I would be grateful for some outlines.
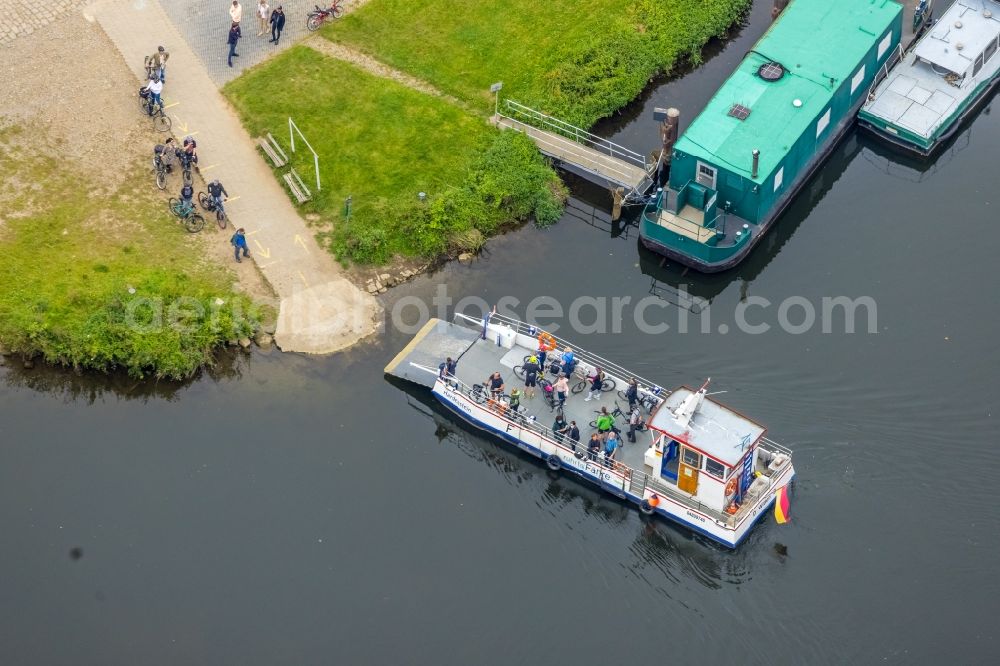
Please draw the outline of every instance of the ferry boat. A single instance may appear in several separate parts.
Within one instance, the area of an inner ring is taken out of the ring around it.
[[[902,35],[902,6],[890,0],[793,0],[673,146],[667,188],[658,189],[640,217],[640,238],[647,248],[705,273],[725,270],[739,263],[759,241],[851,125],[876,74],[898,46]]]
[[[647,430],[637,433],[637,443],[629,443],[622,435],[622,445],[614,459],[588,453],[587,446],[599,409],[628,411],[627,401],[613,388],[588,401],[582,392],[569,395],[563,409],[566,422],[575,421],[582,432],[578,445],[547,427],[555,418],[553,408],[540,394],[532,399],[522,399],[519,409],[511,409],[508,396],[490,398],[482,383],[494,372],[500,371],[507,392],[524,384],[513,372],[548,339],[560,350],[573,345],[523,322],[494,314],[482,320],[458,314],[452,323],[432,318],[384,370],[388,375],[426,386],[443,406],[463,420],[544,461],[550,470],[574,475],[614,495],[637,505],[642,513],[666,518],[731,549],[737,547],[772,505],[779,490],[786,487],[794,477],[791,451],[766,437],[766,427],[712,398],[706,382],[697,389],[684,386],[668,391],[611,362],[573,346],[577,364],[570,386],[583,380],[599,366],[616,388],[624,389],[631,377],[637,379],[641,401],[646,405]],[[458,361],[454,375],[444,375],[439,366],[448,357]],[[617,427],[626,430],[624,417],[617,418]]]
[[[995,0],[956,0],[930,29],[889,69],[881,72],[859,113],[859,124],[894,146],[923,157],[929,156],[955,133],[963,122],[994,89],[1000,79],[1000,57],[996,57],[1000,40],[1000,3]]]

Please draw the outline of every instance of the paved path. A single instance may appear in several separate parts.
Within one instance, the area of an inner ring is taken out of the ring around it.
[[[0,0],[0,46],[11,46],[16,38],[30,34],[45,27],[67,12],[76,9],[86,4],[88,0],[49,0],[42,2],[35,0]]]
[[[200,61],[183,40],[157,0],[100,0],[84,10],[85,16],[97,20],[138,78],[142,78],[142,58],[162,43],[169,44],[170,58],[164,96],[176,135],[194,135],[198,141],[201,169],[206,178],[219,178],[232,198],[226,207],[234,223],[247,228],[250,250],[265,276],[281,299],[275,341],[282,350],[325,354],[351,346],[376,330],[380,309],[375,299],[349,282],[329,253],[321,249],[240,123],[239,118],[219,92]],[[122,100],[124,104],[134,105],[134,100]]]

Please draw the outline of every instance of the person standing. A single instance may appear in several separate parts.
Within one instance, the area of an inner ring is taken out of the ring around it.
[[[154,70],[158,72],[161,82],[165,83],[165,64],[169,58],[169,54],[163,46],[159,46],[157,51],[151,58]]]
[[[568,430],[568,425],[561,410],[556,415],[552,428],[556,441],[561,444],[564,442],[564,437]]]
[[[280,36],[285,24],[285,16],[281,5],[279,4],[275,10],[271,13],[269,21],[270,21],[272,39],[269,41],[276,45],[279,43]]]
[[[149,93],[149,97],[148,114],[152,116],[156,106],[162,106],[161,95],[163,88],[163,84],[158,74],[154,73],[145,88]]]
[[[565,373],[560,373],[558,378],[554,385],[554,389],[556,392],[556,401],[560,410],[562,409],[565,404],[567,394],[569,390],[568,380]]]
[[[641,429],[642,425],[641,411],[637,403],[632,408],[629,419],[629,423],[628,440],[632,443],[636,443],[636,431]]]
[[[256,12],[258,20],[259,31],[257,34],[258,37],[264,35],[268,30],[268,20],[270,8],[266,0],[259,0]]]
[[[598,453],[602,450],[602,444],[599,436],[597,433],[593,433],[588,444],[588,459],[596,462]]]
[[[237,44],[241,36],[241,30],[238,22],[234,22],[229,32],[228,39],[228,43],[230,48],[228,58],[228,63],[229,67],[233,67],[232,60],[233,57],[239,57],[239,55],[236,51]]]
[[[529,361],[522,366],[526,390],[526,395],[529,399],[534,397],[534,390],[537,385],[537,383],[539,368],[536,357],[532,356],[527,360]]]
[[[604,374],[600,367],[595,367],[594,375],[591,379],[591,388],[585,401],[589,401],[595,398],[600,401],[604,378]]]
[[[568,432],[568,436],[572,450],[575,452],[580,439],[580,431],[575,420],[571,420],[569,425]]]
[[[242,7],[239,0],[233,0],[232,5],[229,11],[231,18],[232,23],[237,25],[241,22],[242,14]]]
[[[605,464],[610,467],[613,467],[613,463],[619,444],[616,433],[612,430],[609,434],[604,446]]]
[[[241,262],[240,254],[242,249],[243,257],[249,257],[250,255],[246,240],[244,228],[238,228],[231,239],[231,243],[234,247],[235,260],[239,263]]]
[[[609,432],[611,432],[613,427],[614,421],[613,417],[609,414],[606,407],[602,407],[596,421],[596,426],[600,437],[602,441],[606,441]]]
[[[629,378],[628,386],[625,392],[625,395],[628,401],[630,411],[635,407],[638,400],[638,384],[636,378]]]

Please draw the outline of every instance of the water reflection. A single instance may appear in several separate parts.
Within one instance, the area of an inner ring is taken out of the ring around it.
[[[146,403],[159,400],[170,402],[177,401],[184,390],[205,380],[215,383],[242,379],[253,363],[253,354],[235,350],[223,350],[216,355],[216,363],[213,367],[200,369],[191,377],[183,381],[138,379],[129,376],[124,372],[100,373],[69,370],[63,367],[39,363],[28,369],[14,357],[0,359],[0,382],[10,389],[24,389],[57,398],[65,404],[77,401],[89,405],[110,396],[121,399]]]
[[[671,597],[667,584],[691,580],[708,589],[720,589],[724,586],[743,584],[751,579],[753,556],[745,551],[761,550],[759,545],[733,552],[708,539],[667,520],[642,516],[632,505],[572,477],[545,469],[538,460],[523,452],[482,434],[472,426],[456,418],[433,397],[430,391],[386,375],[385,380],[405,393],[409,406],[433,423],[435,437],[439,443],[446,442],[475,461],[482,462],[521,492],[538,492],[537,506],[561,522],[563,527],[574,530],[578,525],[569,509],[578,508],[579,526],[595,521],[636,533],[628,548],[635,558],[621,562],[625,568],[667,597]],[[616,552],[613,559],[618,560],[622,556]],[[656,571],[655,578],[647,574]]]

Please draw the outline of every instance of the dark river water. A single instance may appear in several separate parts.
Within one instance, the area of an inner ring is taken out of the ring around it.
[[[405,296],[429,300],[442,284],[453,299],[553,296],[568,307],[576,296],[658,298],[648,317],[672,324],[667,333],[644,333],[628,313],[617,332],[574,333],[562,319],[561,335],[665,385],[698,384],[709,375],[725,401],[768,425],[772,437],[794,449],[798,474],[786,526],[767,516],[737,552],[724,551],[545,467],[440,415],[427,393],[387,381],[381,370],[410,337],[391,325],[375,344],[323,360],[265,352],[237,358],[183,386],[138,384],[36,368],[0,367],[0,664],[303,664],[916,663],[999,663],[998,505],[992,484],[1000,471],[997,430],[1000,356],[996,263],[1000,119],[986,109],[938,160],[922,167],[893,158],[868,138],[850,135],[746,262],[722,276],[686,275],[640,249],[634,229],[608,223],[606,191],[577,182],[567,217],[549,230],[525,229],[490,242],[487,254],[469,266],[454,264],[389,293],[387,312]],[[689,121],[766,26],[770,3],[758,3],[747,27],[692,75],[652,89],[613,127],[620,142],[645,151],[657,141],[652,107],[677,105]],[[843,316],[803,332],[782,331],[779,304],[794,299],[786,318],[797,325],[811,306],[820,319],[822,298],[871,298],[874,326],[863,311],[849,334]],[[757,304],[745,318],[772,328],[761,335],[737,330],[740,301]],[[691,309],[712,316],[705,333]]]

